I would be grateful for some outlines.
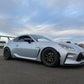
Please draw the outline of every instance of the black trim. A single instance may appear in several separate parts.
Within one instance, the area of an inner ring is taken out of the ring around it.
[[[84,55],[81,53],[80,52],[76,60],[77,61],[79,61],[84,60]]]
[[[77,64],[66,64],[60,66],[80,66],[84,65],[84,61],[83,63]]]

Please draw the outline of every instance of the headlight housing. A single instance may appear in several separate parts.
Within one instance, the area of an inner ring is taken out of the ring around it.
[[[71,51],[75,51],[75,49],[74,48],[67,45],[61,44],[59,44],[61,47],[67,50]]]

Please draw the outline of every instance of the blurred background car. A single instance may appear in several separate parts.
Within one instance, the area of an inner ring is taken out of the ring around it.
[[[5,41],[0,41],[0,48],[3,48],[6,43]]]
[[[78,44],[78,45],[84,49],[84,44],[82,43]]]

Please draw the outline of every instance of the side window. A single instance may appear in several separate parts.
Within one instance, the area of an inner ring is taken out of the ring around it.
[[[28,36],[21,36],[19,37],[14,39],[15,42],[25,42],[24,39],[26,38],[30,38],[32,43],[33,42],[35,41],[30,37]]]
[[[20,42],[24,42],[24,36],[22,36],[18,38],[19,43]]]
[[[16,38],[12,41],[17,42],[18,42],[18,38]]]

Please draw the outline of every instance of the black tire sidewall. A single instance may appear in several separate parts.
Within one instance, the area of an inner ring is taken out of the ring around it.
[[[48,48],[44,49],[41,55],[41,60],[43,64],[49,67],[58,66],[60,64],[60,60],[59,55],[55,49],[51,48]],[[50,50],[54,53],[55,59],[53,63],[54,64],[47,64],[44,59],[44,52],[45,54],[47,50]]]
[[[7,60],[11,59],[11,53],[9,48],[4,48],[4,59]],[[8,56],[6,58],[5,53],[5,52],[7,49]]]

